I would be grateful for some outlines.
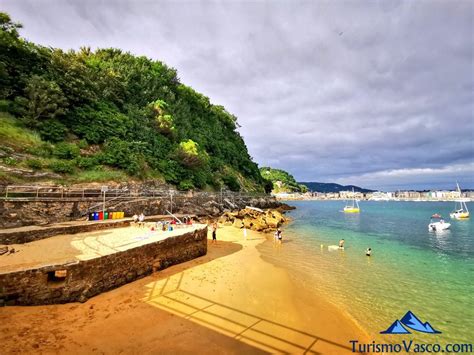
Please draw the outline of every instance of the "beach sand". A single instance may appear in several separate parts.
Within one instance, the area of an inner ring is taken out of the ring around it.
[[[52,353],[149,353],[153,352],[194,353],[254,353],[271,352],[341,354],[351,352],[349,340],[367,341],[367,337],[354,323],[337,308],[316,294],[307,291],[295,284],[286,271],[262,260],[256,246],[265,241],[265,235],[249,230],[246,241],[241,230],[230,227],[221,227],[217,231],[218,244],[213,244],[208,240],[208,255],[171,267],[147,277],[95,297],[84,303],[45,306],[0,308],[0,341],[2,353],[29,353],[33,352]]]

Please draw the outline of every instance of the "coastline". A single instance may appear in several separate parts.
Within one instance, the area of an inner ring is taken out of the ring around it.
[[[95,351],[107,353],[164,351],[191,352],[200,349],[221,353],[236,353],[285,352],[298,353],[309,352],[332,353],[350,352],[349,339],[365,339],[365,333],[344,313],[321,296],[303,289],[296,284],[287,271],[264,260],[256,247],[267,239],[264,234],[249,230],[245,241],[242,231],[233,227],[219,227],[218,232],[218,244],[208,241],[208,255],[172,267],[116,289],[97,296],[82,304],[76,303],[61,305],[26,307],[5,307],[0,310],[0,337],[5,353],[17,352],[20,346],[23,352],[41,351],[46,353],[64,351],[83,353]]]

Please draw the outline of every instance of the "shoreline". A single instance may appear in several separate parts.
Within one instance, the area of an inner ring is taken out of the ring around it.
[[[316,295],[314,289],[309,289],[301,279],[297,277],[293,277],[292,273],[298,270],[288,271],[283,262],[275,262],[270,258],[269,258],[260,251],[259,250],[260,256],[264,262],[268,263],[284,271],[291,279],[291,283],[295,285],[294,289],[298,289],[298,294],[304,292],[313,296],[319,298],[324,302],[333,307],[345,317],[347,321],[351,322],[355,328],[356,328],[362,333],[361,337],[365,337],[367,339],[372,339],[374,336],[369,334],[369,330],[364,328],[362,324],[351,314],[338,303],[331,300],[331,295],[321,292]],[[285,226],[288,226],[294,220],[286,216],[288,222],[284,225],[282,229],[285,234]],[[273,237],[267,234],[266,239],[267,242],[272,242]],[[267,260],[263,259],[266,258]]]
[[[17,352],[19,346],[23,352],[48,352],[69,351],[82,353],[96,351],[108,353],[165,351],[190,352],[200,349],[219,353],[304,352],[340,353],[345,351],[350,353],[349,340],[367,338],[363,330],[343,313],[320,295],[300,290],[287,271],[264,260],[256,247],[267,239],[264,234],[249,230],[245,241],[242,231],[233,227],[219,227],[218,232],[218,243],[213,245],[208,238],[208,255],[169,268],[92,298],[86,302],[60,305],[25,307],[15,306],[0,308],[0,337],[5,353]]]

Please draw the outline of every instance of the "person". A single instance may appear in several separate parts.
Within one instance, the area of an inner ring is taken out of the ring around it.
[[[372,249],[370,248],[369,247],[366,251],[366,256],[371,256]]]
[[[344,245],[345,241],[346,240],[342,239],[339,241],[339,249],[344,249]]]
[[[274,243],[276,244],[278,241],[278,230],[276,230],[274,234]]]
[[[217,223],[214,222],[212,225],[212,241],[213,243],[217,243],[216,235],[217,231]]]
[[[132,218],[133,219],[133,223],[136,224],[138,222],[138,218],[139,218],[137,214],[134,214]]]
[[[277,232],[278,241],[281,245],[282,241],[282,233],[281,229],[280,230],[278,227]]]
[[[247,238],[247,230],[245,226],[244,226],[243,230],[243,234],[245,241]]]
[[[144,226],[144,219],[145,217],[143,213],[141,213],[138,218],[139,226]]]

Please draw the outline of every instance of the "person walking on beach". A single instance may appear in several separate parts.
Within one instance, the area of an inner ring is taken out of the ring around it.
[[[217,223],[214,222],[212,225],[212,243],[217,243],[216,232],[217,234]]]
[[[346,240],[342,239],[339,241],[339,249],[344,249],[344,245],[345,241]]]
[[[138,218],[139,226],[144,226],[144,219],[145,217],[143,213],[141,213]]]
[[[369,247],[366,251],[366,256],[371,256],[372,249]]]
[[[278,228],[277,231],[277,236],[279,244],[282,244],[282,233],[281,229]]]

